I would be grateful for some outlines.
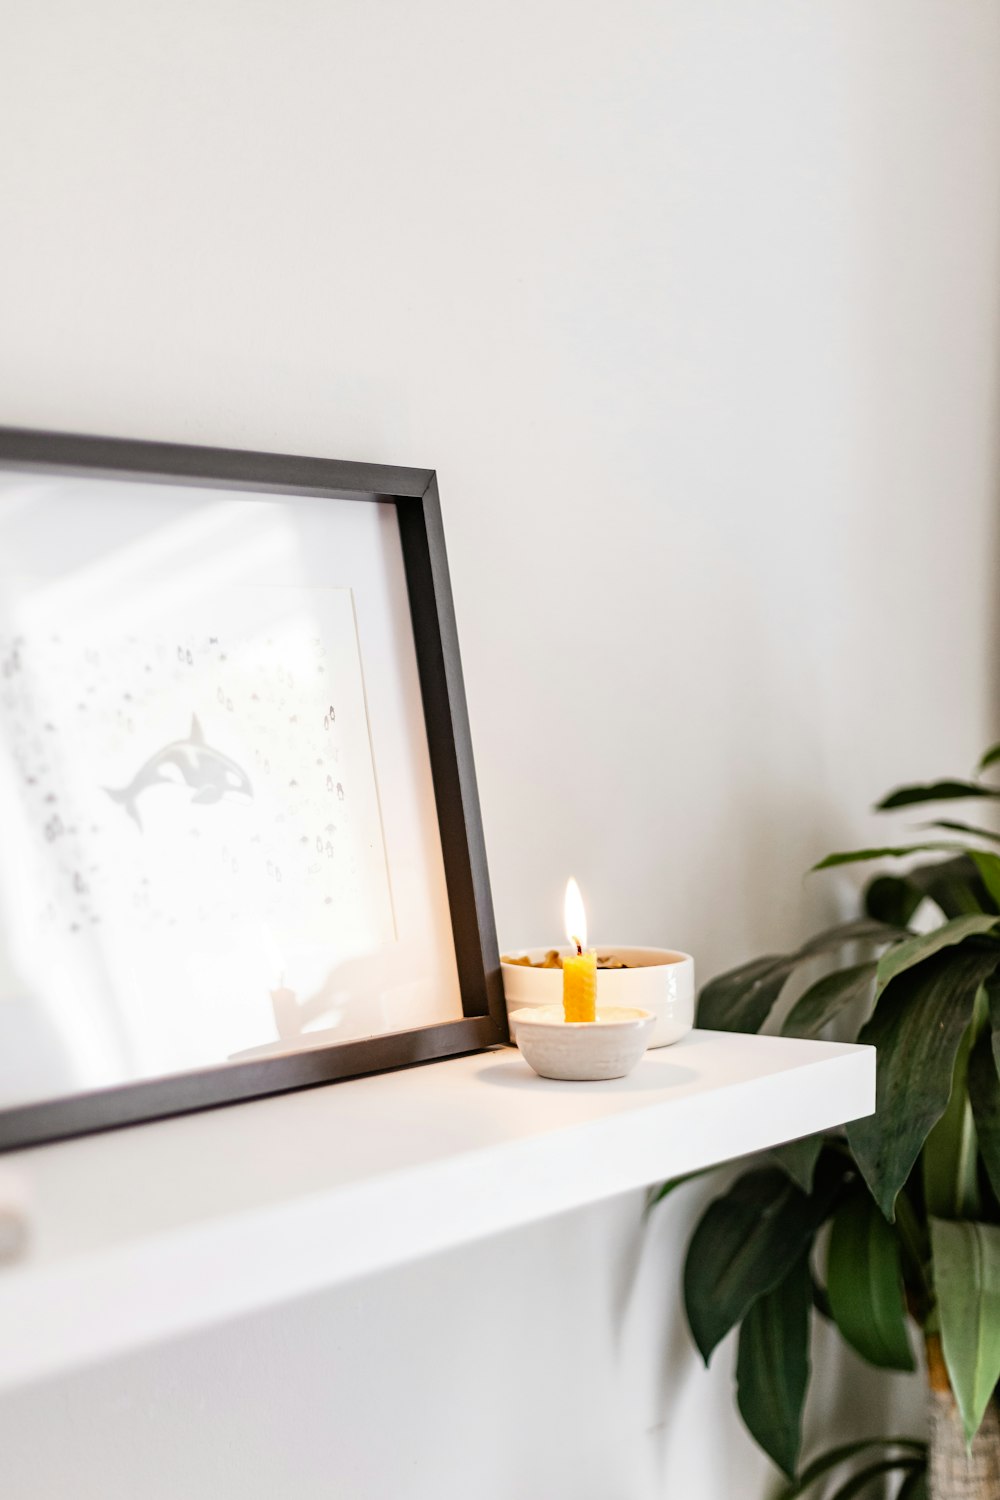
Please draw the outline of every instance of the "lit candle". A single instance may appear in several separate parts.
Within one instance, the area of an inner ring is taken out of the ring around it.
[[[566,937],[576,951],[563,958],[563,996],[564,1018],[566,1022],[594,1022],[596,1018],[596,950],[586,948],[586,918],[581,893],[576,881],[571,878],[567,884],[564,909]]]

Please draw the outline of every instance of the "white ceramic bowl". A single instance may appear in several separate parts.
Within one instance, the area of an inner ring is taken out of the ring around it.
[[[685,1036],[693,1027],[695,994],[694,960],[690,955],[673,950],[604,944],[597,948],[598,955],[614,955],[630,966],[625,969],[597,970],[597,1002],[599,1010],[611,1006],[637,1007],[651,1012],[655,1021],[650,1047],[670,1045]],[[509,1021],[518,1009],[559,1004],[562,998],[562,969],[543,969],[502,962],[501,967]],[[508,950],[511,957],[528,957],[534,962],[541,962],[550,949],[535,948],[523,950]],[[570,952],[568,946],[557,950],[563,954]]]
[[[531,1067],[543,1077],[570,1081],[594,1081],[624,1077],[633,1069],[648,1047],[655,1017],[647,1011],[632,1007],[599,1007],[596,1021],[566,1023],[561,1002],[557,1005],[530,1007],[516,1013],[511,1018],[518,1048]]]

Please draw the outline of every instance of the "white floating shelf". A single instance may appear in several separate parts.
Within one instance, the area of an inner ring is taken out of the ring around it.
[[[874,1109],[875,1054],[872,1048],[698,1031],[678,1045],[649,1053],[627,1081],[571,1085],[540,1080],[513,1051],[495,1051],[16,1153],[0,1160],[24,1184],[32,1216],[30,1251],[18,1264],[0,1269],[0,1388],[13,1386],[190,1331],[510,1228],[858,1118]]]

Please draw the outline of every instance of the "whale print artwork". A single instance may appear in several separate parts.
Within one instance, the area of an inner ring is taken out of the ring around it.
[[[187,740],[175,742],[158,751],[142,766],[128,786],[119,789],[105,788],[112,800],[122,805],[141,830],[142,825],[138,805],[139,798],[145,790],[163,782],[170,783],[175,779],[165,773],[174,768],[193,792],[192,801],[203,805],[217,802],[228,793],[240,793],[248,797],[254,796],[247,774],[231,759],[207,744],[197,716],[193,716]]]
[[[4,863],[24,876],[3,893],[11,934],[8,963],[37,970],[43,953],[51,994],[67,996],[57,1024],[77,1057],[115,1055],[117,1071],[129,1077],[223,1059],[277,1038],[275,996],[330,994],[317,1008],[317,1025],[331,1024],[330,974],[390,949],[397,938],[352,594],[348,588],[286,589],[255,584],[220,589],[188,610],[182,629],[166,630],[136,610],[82,636],[57,619],[0,632],[0,724],[5,755],[0,771],[0,818],[13,855]]]

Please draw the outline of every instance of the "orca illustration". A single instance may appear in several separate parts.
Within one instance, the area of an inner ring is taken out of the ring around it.
[[[177,774],[166,774],[168,768],[180,773],[180,781],[194,791],[190,802],[202,805],[216,804],[228,793],[238,793],[253,798],[252,786],[246,773],[235,761],[206,743],[197,715],[192,718],[189,738],[169,744],[157,752],[141,767],[127,787],[120,789],[104,788],[110,798],[122,805],[141,831],[142,825],[136,800],[146,790],[160,784],[178,784]]]

